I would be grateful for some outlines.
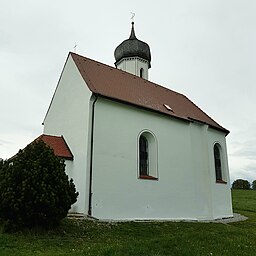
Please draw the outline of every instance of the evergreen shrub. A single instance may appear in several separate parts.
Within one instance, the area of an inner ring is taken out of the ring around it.
[[[255,179],[252,183],[252,189],[255,190],[256,190],[256,181]]]
[[[41,226],[46,227],[58,225],[61,219],[67,216],[68,211],[72,204],[76,202],[78,194],[72,179],[70,181],[65,172],[65,163],[59,157],[55,156],[53,150],[46,145],[43,141],[39,140],[27,146],[24,150],[20,150],[18,154],[13,159],[2,162],[0,166],[0,219],[15,227],[28,227]]]

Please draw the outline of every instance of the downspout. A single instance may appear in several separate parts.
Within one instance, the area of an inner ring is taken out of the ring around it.
[[[94,137],[94,128],[95,110],[95,105],[98,98],[96,94],[95,97],[95,98],[92,104],[92,108],[91,123],[91,129],[90,144],[91,148],[90,153],[90,163],[89,180],[89,200],[88,215],[91,216],[92,214],[92,183],[93,165],[93,155]]]

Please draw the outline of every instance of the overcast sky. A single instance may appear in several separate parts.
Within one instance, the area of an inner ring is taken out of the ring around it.
[[[114,65],[114,48],[130,35],[131,12],[135,13],[135,31],[138,38],[148,43],[151,49],[152,65],[149,75],[150,80],[186,95],[216,121],[231,132],[227,137],[227,141],[231,181],[238,178],[252,180],[256,179],[256,49],[256,0],[161,0],[157,1],[141,0],[122,1],[118,0],[99,1],[75,0],[0,0],[0,108],[1,112],[0,127],[0,158],[8,158],[24,147],[42,133],[42,123],[69,51],[74,51],[73,45],[77,44],[77,53],[109,65]]]

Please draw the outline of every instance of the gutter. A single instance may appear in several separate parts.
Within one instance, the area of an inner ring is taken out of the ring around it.
[[[90,153],[90,163],[89,180],[89,201],[88,212],[88,216],[92,216],[92,184],[93,166],[93,155],[94,137],[94,130],[95,112],[95,105],[98,98],[97,94],[96,96],[95,94],[95,98],[92,104],[91,121],[91,133],[90,140],[91,138],[90,145],[91,146]]]
[[[191,117],[185,117],[175,115],[175,111],[174,114],[171,114],[147,107],[143,106],[133,103],[115,98],[113,97],[102,95],[98,93],[97,95],[103,98],[107,99],[120,103],[132,106],[136,108],[142,109],[156,113],[173,118],[187,122],[191,123],[192,122],[198,122],[207,125],[212,128],[225,133],[225,137],[226,136],[230,133],[230,131],[219,125],[219,127],[215,126],[204,121],[199,120]],[[214,120],[213,121],[216,123]]]

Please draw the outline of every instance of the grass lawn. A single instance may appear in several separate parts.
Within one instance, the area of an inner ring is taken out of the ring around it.
[[[58,229],[50,231],[24,231],[11,234],[0,232],[0,256],[11,255],[75,255],[99,255],[124,256],[129,255],[133,256],[140,255],[146,256],[184,255],[190,256],[195,255],[220,255],[224,256],[228,255],[237,256],[256,255],[256,191],[248,191],[236,190],[232,191],[234,212],[240,213],[249,217],[248,221],[227,224],[215,223],[191,223],[179,222],[143,223],[134,222],[118,223],[105,223],[82,220],[77,220],[65,219]]]

